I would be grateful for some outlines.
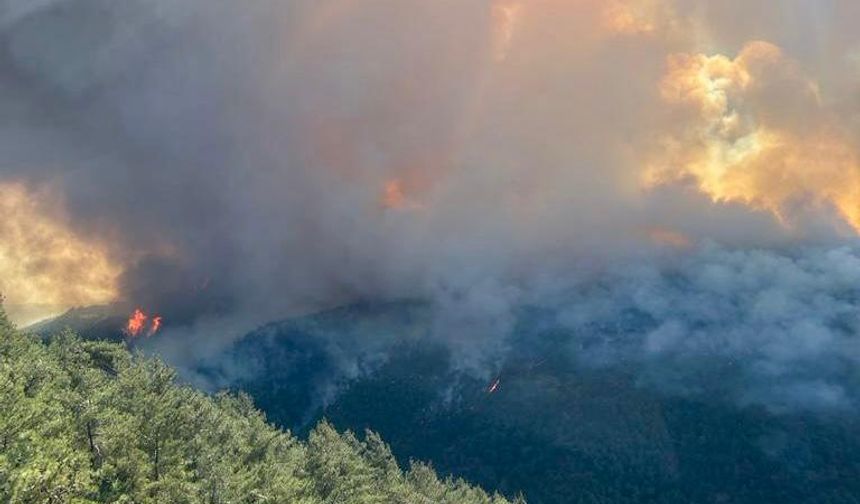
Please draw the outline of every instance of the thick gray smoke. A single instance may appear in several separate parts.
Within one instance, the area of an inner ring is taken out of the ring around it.
[[[572,327],[606,325],[632,310],[650,320],[642,343],[619,337],[579,355],[598,361],[642,353],[678,376],[665,386],[693,389],[687,365],[714,355],[743,361],[738,372],[756,379],[737,399],[780,407],[852,404],[854,398],[832,374],[856,361],[853,285],[857,258],[845,245],[858,223],[843,194],[860,187],[857,164],[860,43],[850,20],[860,14],[854,1],[783,1],[776,17],[767,1],[425,0],[314,0],[237,2],[224,0],[0,0],[0,181],[47,189],[61,199],[75,233],[108,248],[111,259],[123,267],[122,299],[164,313],[180,341],[222,342],[268,319],[361,300],[431,299],[439,312],[437,325],[466,369],[484,369],[506,352],[514,308],[523,304],[553,305],[581,289],[561,320]],[[703,81],[668,81],[667,56],[677,53],[702,56],[677,60],[677,73],[701,63]],[[714,178],[714,161],[737,164],[739,179]],[[782,49],[780,54],[764,45],[743,48],[760,39]]]

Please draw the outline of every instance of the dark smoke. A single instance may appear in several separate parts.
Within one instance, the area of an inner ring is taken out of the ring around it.
[[[790,14],[779,22],[764,14],[766,2],[667,2],[675,16],[711,20],[709,33],[648,38],[639,43],[605,38],[591,26],[595,2],[548,3],[544,30],[529,30],[505,66],[493,67],[491,1],[386,0],[359,5],[348,1],[104,0],[0,1],[0,180],[50,188],[61,196],[77,233],[109,244],[111,256],[126,267],[121,284],[123,301],[143,305],[173,322],[173,352],[187,356],[209,353],[262,321],[358,301],[427,298],[436,309],[433,334],[451,346],[461,368],[485,375],[512,347],[508,342],[519,306],[536,305],[556,308],[561,326],[595,334],[596,342],[571,357],[594,364],[641,359],[644,378],[685,394],[698,388],[688,370],[711,358],[734,365],[751,385],[733,393],[737,401],[779,408],[851,408],[857,404],[848,386],[857,353],[855,312],[858,258],[834,209],[800,203],[790,231],[770,212],[732,203],[715,203],[684,182],[652,191],[639,190],[637,153],[662,125],[655,91],[667,53],[688,50],[691,37],[735,53],[749,39],[766,38],[782,45],[839,97],[858,70],[855,30],[844,22],[854,3],[831,1],[820,7],[794,0],[780,8]],[[402,180],[411,206],[387,209],[380,201],[387,180]],[[693,248],[681,250],[648,239],[653,228],[667,228],[687,236]],[[824,63],[819,54],[830,50],[846,55],[840,67]],[[611,329],[631,314],[643,322],[632,329]],[[584,39],[557,41],[563,25]],[[817,25],[813,37],[799,38],[809,18]]]

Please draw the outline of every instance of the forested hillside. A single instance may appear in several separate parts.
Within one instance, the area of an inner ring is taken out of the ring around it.
[[[582,359],[608,338],[630,342],[654,329],[647,320],[630,311],[604,325],[571,330],[541,310],[523,309],[508,340],[508,357],[499,363],[496,385],[459,371],[448,346],[431,337],[433,318],[419,303],[358,304],[269,324],[247,335],[213,361],[219,365],[198,370],[210,383],[246,391],[271,420],[302,435],[323,417],[339,430],[372,428],[386,439],[395,455],[408,463],[409,457],[431,461],[440,473],[456,474],[482,486],[510,493],[522,491],[532,504],[655,503],[860,503],[860,423],[854,409],[830,411],[777,411],[732,400],[731,387],[749,387],[751,376],[738,370],[738,361],[726,362],[712,355],[700,362],[695,374],[674,360],[647,372],[630,361],[610,366],[589,366],[595,359]],[[692,388],[673,390],[652,380],[655,376],[684,378],[685,383],[714,393],[694,393]],[[856,369],[846,367],[845,383],[858,383]],[[347,374],[354,369],[363,370],[357,377]],[[320,400],[332,388],[338,393]]]
[[[223,394],[211,397],[176,382],[174,371],[158,360],[130,354],[122,345],[82,340],[68,331],[47,341],[15,330],[0,309],[0,503],[306,503],[474,503],[503,504],[509,501],[470,486],[459,480],[440,480],[430,466],[414,462],[405,473],[395,461],[387,445],[370,431],[360,439],[351,433],[340,434],[325,422],[318,424],[305,442],[269,425],[247,397]]]

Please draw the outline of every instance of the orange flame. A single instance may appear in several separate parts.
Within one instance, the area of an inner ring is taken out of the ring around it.
[[[128,320],[125,331],[128,336],[133,337],[139,336],[145,329],[147,320],[150,320],[149,328],[145,333],[147,337],[154,335],[160,330],[163,322],[163,317],[156,315],[150,317],[144,313],[142,309],[136,308]]]
[[[142,330],[147,319],[147,316],[138,307],[133,313],[128,320],[127,324],[126,329],[127,334],[133,337],[138,336]]]

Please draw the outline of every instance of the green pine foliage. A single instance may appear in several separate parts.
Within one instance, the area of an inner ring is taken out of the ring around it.
[[[454,479],[440,479],[429,465],[415,463],[405,472],[399,467],[386,444],[376,434],[368,432],[361,440],[350,432],[338,433],[329,423],[321,422],[304,442],[270,425],[247,396],[224,394],[209,396],[178,383],[175,372],[159,360],[131,354],[122,346],[114,343],[83,341],[68,331],[45,343],[37,337],[16,331],[0,308],[0,503],[121,503],[216,504],[239,503],[332,504],[504,504],[510,502]]]

